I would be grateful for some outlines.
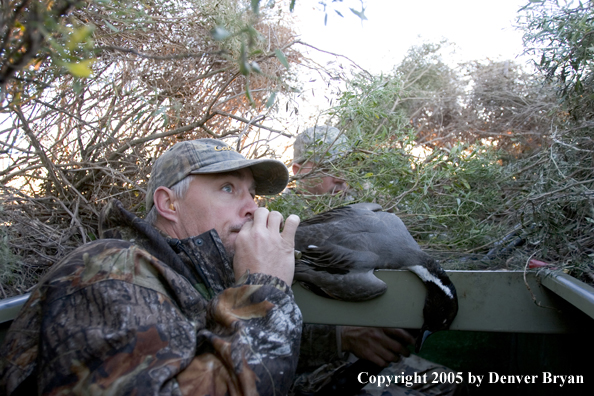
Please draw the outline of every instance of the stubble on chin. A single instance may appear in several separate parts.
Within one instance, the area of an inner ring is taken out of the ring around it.
[[[228,256],[232,260],[235,254],[235,245],[237,237],[239,232],[243,226],[243,223],[238,225],[234,225],[229,228],[225,234],[225,235],[220,236]]]
[[[234,245],[226,244],[228,243],[223,243],[224,246],[228,257],[232,262],[233,259],[235,254],[235,250]]]
[[[220,237],[228,257],[232,260],[235,254],[235,239],[237,238],[233,238],[233,241],[229,240],[231,239],[230,237],[231,233],[227,233],[226,235]]]

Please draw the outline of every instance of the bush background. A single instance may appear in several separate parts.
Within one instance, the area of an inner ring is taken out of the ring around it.
[[[374,76],[345,60],[322,66],[306,56],[292,26],[291,9],[300,1],[161,1],[138,2],[97,0],[82,1],[28,1],[3,3],[0,32],[0,179],[0,299],[29,291],[45,271],[75,247],[97,237],[97,215],[107,200],[115,198],[142,217],[146,182],[153,160],[175,141],[207,137],[222,138],[249,158],[272,157],[287,160],[297,127],[288,131],[281,120],[299,113],[298,102],[308,71],[327,83],[331,93],[326,110],[313,116],[308,122],[338,126],[350,142],[350,154],[317,172],[342,173],[352,188],[348,197],[314,197],[286,195],[260,200],[271,209],[307,216],[350,202],[375,202],[400,216],[418,242],[450,268],[528,269],[533,258],[546,268],[566,272],[591,283],[594,272],[594,173],[592,55],[593,5],[533,0],[518,12],[518,22],[524,32],[525,49],[540,61],[531,67],[508,61],[475,61],[453,67],[444,63],[440,54],[449,43],[427,43],[411,47],[406,57],[389,73]]]

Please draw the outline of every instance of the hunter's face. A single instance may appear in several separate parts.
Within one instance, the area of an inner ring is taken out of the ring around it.
[[[245,223],[252,220],[257,206],[254,201],[255,193],[255,182],[250,169],[241,169],[236,171],[215,174],[193,175],[189,188],[183,199],[179,201],[180,219],[180,238],[185,238],[201,234],[214,228],[219,235],[228,253],[232,257],[235,251],[235,240],[239,231]]]
[[[348,186],[346,182],[343,178],[322,170],[321,175],[309,178],[301,179],[300,186],[310,193],[316,195],[335,194],[347,190]],[[308,174],[315,168],[315,164],[309,161],[300,166],[299,174]]]

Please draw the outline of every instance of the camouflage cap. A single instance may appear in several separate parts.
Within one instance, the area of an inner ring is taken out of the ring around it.
[[[288,171],[285,165],[278,160],[268,159],[249,160],[222,141],[213,139],[199,139],[180,142],[171,147],[158,158],[154,164],[148,184],[146,199],[146,208],[147,212],[152,208],[154,191],[159,187],[163,186],[170,188],[190,174],[206,174],[221,173],[250,167],[256,184],[256,195],[271,195],[279,193],[286,187],[289,177]]]
[[[325,125],[322,125],[309,128],[297,136],[294,145],[294,149],[293,162],[300,164],[308,160],[319,163],[323,160],[332,161],[349,149],[346,137],[335,127]]]

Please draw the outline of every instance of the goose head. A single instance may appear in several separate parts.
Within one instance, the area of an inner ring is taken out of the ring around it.
[[[458,310],[458,303],[456,290],[453,284],[445,272],[433,258],[426,256],[426,265],[421,267],[415,266],[408,268],[410,271],[415,273],[424,283],[427,291],[423,309],[423,315],[424,321],[419,334],[416,339],[415,350],[418,354],[426,340],[430,335],[437,331],[448,329],[455,318]]]

